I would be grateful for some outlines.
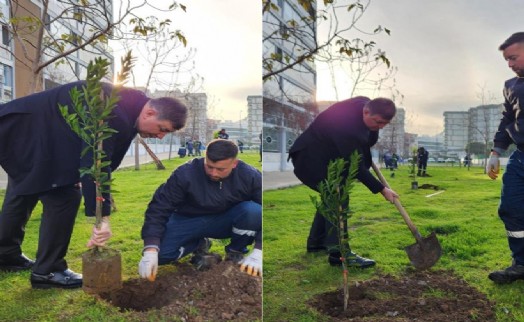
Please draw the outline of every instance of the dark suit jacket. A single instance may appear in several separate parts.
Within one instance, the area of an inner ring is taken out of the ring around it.
[[[384,187],[369,171],[372,162],[370,148],[378,141],[378,131],[370,131],[363,121],[363,107],[370,99],[366,97],[357,97],[336,103],[318,115],[308,128],[298,137],[289,151],[289,155],[293,162],[295,174],[304,184],[317,191],[318,184],[327,177],[327,168],[330,161],[341,157],[348,160],[352,153],[357,150],[361,157],[357,177],[364,184],[374,193],[380,192]]]
[[[80,81],[64,85],[48,90],[17,99],[0,106],[0,164],[9,176],[10,183],[15,195],[27,195],[40,193],[58,187],[79,183],[79,167],[84,166],[90,166],[93,158],[85,157],[82,161],[80,157],[83,144],[79,137],[73,132],[60,114],[59,105],[71,106],[70,90],[74,87],[81,88],[84,82]],[[115,108],[109,122],[110,127],[119,132],[104,142],[104,150],[111,161],[110,169],[106,169],[109,174],[119,166],[132,140],[137,133],[135,126],[136,121],[142,109],[148,98],[140,91],[128,89],[122,89],[119,102]],[[82,178],[82,183],[86,206],[86,213],[90,215],[94,214],[94,183],[88,178]],[[111,84],[103,84],[104,91],[109,94],[112,88]],[[104,213],[109,213],[107,200]]]

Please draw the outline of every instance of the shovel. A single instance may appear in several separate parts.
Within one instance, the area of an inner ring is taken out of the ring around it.
[[[442,253],[441,246],[436,236],[435,232],[433,232],[427,237],[423,238],[418,230],[411,220],[408,214],[401,204],[399,199],[395,198],[394,204],[401,214],[403,218],[416,240],[415,244],[405,247],[405,250],[412,265],[417,269],[424,270],[433,266],[439,259]],[[372,167],[375,172],[384,186],[390,188],[385,178],[375,164],[372,161]]]

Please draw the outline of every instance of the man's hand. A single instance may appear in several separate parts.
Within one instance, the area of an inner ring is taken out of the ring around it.
[[[139,264],[139,274],[142,278],[146,278],[151,282],[155,281],[157,273],[158,267],[158,251],[153,249],[148,249],[143,252],[143,256]]]
[[[240,265],[240,270],[243,271],[252,276],[258,276],[256,275],[262,276],[262,250],[254,248],[251,254],[240,261],[241,267]]]
[[[109,221],[109,217],[105,216],[107,217],[102,217],[102,221],[100,225],[100,228],[96,228],[96,224],[93,228],[92,234],[90,239],[87,244],[87,247],[92,248],[90,247],[99,246],[105,246],[106,241],[112,236],[112,233],[110,227]]]
[[[497,179],[500,169],[500,162],[498,154],[496,152],[492,152],[486,164],[486,172],[489,177],[493,180]]]
[[[394,203],[395,198],[399,198],[399,195],[394,191],[389,188],[385,187],[384,188],[381,192],[385,199],[392,203]]]

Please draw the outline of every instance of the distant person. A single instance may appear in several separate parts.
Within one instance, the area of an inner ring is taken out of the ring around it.
[[[82,286],[82,275],[70,270],[65,259],[68,249],[76,217],[83,193],[86,215],[95,216],[95,184],[91,176],[85,175],[80,177],[79,169],[92,166],[93,159],[87,155],[81,158],[84,143],[68,125],[59,111],[59,105],[66,106],[73,112],[73,103],[70,92],[74,87],[82,91],[86,83],[78,81],[10,101],[0,106],[0,164],[9,177],[8,184],[0,216],[0,271],[32,270],[30,281],[33,288],[77,288]],[[103,149],[110,164],[102,170],[109,176],[118,168],[137,132],[145,138],[162,138],[167,134],[185,126],[187,109],[180,101],[170,98],[150,99],[140,91],[124,88],[117,94],[120,98],[108,120],[108,126],[116,131],[112,136],[104,141]],[[43,210],[37,251],[35,263],[25,256],[21,248],[25,233],[25,227],[38,200],[43,204]],[[95,226],[87,247],[104,245],[111,235],[109,217],[111,211],[109,194],[104,194],[103,215],[102,224],[98,230]],[[112,84],[102,83],[103,94],[109,96],[113,88]]]
[[[390,169],[393,170],[393,165],[392,154],[388,151],[383,155],[384,162],[386,169]]]
[[[243,153],[244,144],[243,141],[239,140],[237,140],[237,143],[240,153]]]
[[[510,283],[520,279],[524,279],[524,210],[524,164],[524,130],[522,126],[524,115],[524,32],[517,32],[509,37],[498,49],[502,51],[504,59],[508,62],[508,66],[515,72],[517,76],[506,81],[503,90],[504,100],[502,116],[498,129],[494,136],[493,148],[486,165],[486,171],[489,177],[494,180],[498,178],[500,167],[499,156],[503,154],[513,142],[517,148],[510,156],[502,180],[502,189],[498,213],[505,226],[510,250],[513,258],[512,265],[503,270],[495,271],[489,274],[488,278],[498,284]]]
[[[428,176],[426,172],[429,155],[429,152],[423,147],[419,147],[417,151],[417,165],[418,169],[417,176],[422,177]]]
[[[187,155],[190,156],[194,156],[193,149],[194,147],[193,142],[191,139],[187,141],[186,140]]]
[[[471,159],[472,161],[470,154],[467,154],[464,158],[464,166],[467,167],[471,165]]]
[[[377,142],[379,130],[390,123],[396,112],[395,102],[385,98],[371,99],[360,96],[336,103],[318,115],[305,131],[298,137],[290,149],[289,154],[294,166],[294,173],[302,182],[313,190],[317,191],[319,183],[327,177],[328,164],[332,160],[340,158],[348,159],[355,150],[362,156],[358,169],[357,178],[374,194],[380,192],[388,202],[393,202],[398,197],[397,193],[386,187],[369,172],[372,161],[370,149]],[[312,225],[307,242],[307,252],[325,251],[340,243],[334,225],[317,212]],[[349,265],[364,268],[374,266],[376,261],[351,253],[344,256],[353,258]],[[332,265],[342,265],[340,252],[329,251],[328,262]],[[347,222],[345,228],[347,235]]]
[[[251,275],[262,275],[262,238],[261,234],[262,224],[262,177],[258,170],[238,159],[238,148],[232,141],[219,139],[209,142],[205,158],[196,158],[177,168],[166,182],[157,189],[145,213],[145,219],[142,229],[142,238],[144,242],[143,256],[139,266],[139,273],[142,278],[154,279],[159,265],[174,263],[186,255],[193,254],[191,261],[198,269],[206,269],[210,266],[202,258],[209,253],[210,243],[209,238],[220,239],[228,239],[228,243],[225,247],[226,259],[240,265],[240,269]],[[249,256],[245,257],[246,247],[254,243],[254,247]]]
[[[229,139],[229,135],[223,127],[218,133],[218,138],[221,139],[227,139],[225,140]]]
[[[193,144],[194,144],[195,154],[195,156],[201,156],[201,154],[202,142],[199,140],[195,140]]]

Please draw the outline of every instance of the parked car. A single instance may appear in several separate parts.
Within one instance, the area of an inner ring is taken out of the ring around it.
[[[428,162],[436,162],[436,160],[435,159],[430,157],[429,159],[428,157]]]
[[[457,160],[453,158],[449,158],[445,159],[445,162],[453,163],[458,161]]]
[[[444,163],[445,161],[445,159],[443,158],[437,158],[437,162],[440,163]]]

